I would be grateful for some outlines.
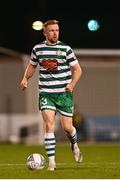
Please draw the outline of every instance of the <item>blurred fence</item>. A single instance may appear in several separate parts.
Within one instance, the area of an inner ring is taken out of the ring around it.
[[[97,142],[120,142],[120,118],[118,117],[86,117],[84,120],[84,129],[83,126],[81,130],[81,128],[77,129],[78,137],[79,140],[82,141]]]
[[[105,141],[120,142],[120,79],[119,81],[120,73],[120,50],[75,50],[76,55],[82,68],[83,72],[81,79],[78,83],[74,91],[74,103],[75,105],[73,122],[76,127],[79,141],[87,141],[96,142]],[[2,142],[7,141],[16,142],[35,143],[33,144],[43,143],[43,123],[41,115],[38,111],[38,91],[37,87],[38,79],[38,73],[37,71],[30,80],[29,88],[24,92],[20,90],[19,85],[20,82],[27,64],[30,58],[28,55],[22,55],[16,52],[14,57],[14,51],[8,51],[6,52],[5,48],[0,55],[0,83],[1,81],[0,90],[0,141]],[[59,119],[61,118],[57,114],[56,121],[56,137],[57,141],[66,141],[67,139],[64,132],[61,127]]]

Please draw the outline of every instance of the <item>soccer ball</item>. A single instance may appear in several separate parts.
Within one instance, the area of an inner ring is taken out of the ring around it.
[[[27,159],[27,165],[28,169],[33,170],[40,170],[44,168],[45,166],[45,158],[43,157],[44,156],[38,153],[34,153],[30,155],[29,156]]]

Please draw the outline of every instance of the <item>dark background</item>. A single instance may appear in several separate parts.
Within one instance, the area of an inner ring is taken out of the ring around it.
[[[32,22],[36,20],[40,20],[44,22],[49,19],[56,19],[60,21],[60,40],[68,44],[73,48],[99,48],[106,49],[110,48],[113,49],[120,48],[120,12],[119,1],[111,0],[112,1],[98,0],[94,1],[84,0],[85,1],[77,0],[79,1],[73,0],[69,1],[65,0],[57,1],[59,0],[50,0],[10,0],[12,1],[6,0],[0,2],[0,40],[1,44],[0,46],[13,49],[19,51],[19,52],[30,53],[33,46],[43,40],[44,38],[41,31],[36,31],[32,29]],[[98,31],[94,32],[89,31],[87,27],[87,22],[91,19],[97,19],[100,24],[100,28]]]

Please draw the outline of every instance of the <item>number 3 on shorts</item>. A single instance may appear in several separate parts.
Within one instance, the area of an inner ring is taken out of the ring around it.
[[[46,105],[47,103],[47,99],[43,97],[42,99],[41,97],[41,105]]]

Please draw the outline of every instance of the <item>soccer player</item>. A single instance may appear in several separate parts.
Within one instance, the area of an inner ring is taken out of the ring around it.
[[[77,59],[71,47],[65,44],[59,40],[59,22],[55,20],[49,20],[43,24],[43,33],[45,37],[45,41],[42,42],[34,46],[31,53],[31,59],[26,69],[22,80],[20,84],[21,89],[23,90],[28,87],[28,79],[31,78],[35,71],[38,64],[39,64],[39,109],[41,110],[45,126],[45,140],[44,138],[45,147],[48,158],[49,163],[48,170],[52,171],[56,169],[55,154],[55,137],[54,133],[55,127],[55,115],[57,111],[61,114],[61,122],[62,126],[66,133],[70,141],[71,149],[74,155],[76,162],[82,162],[83,157],[77,143],[77,135],[76,130],[72,123],[73,109],[73,90],[76,84],[81,77],[82,71]]]

